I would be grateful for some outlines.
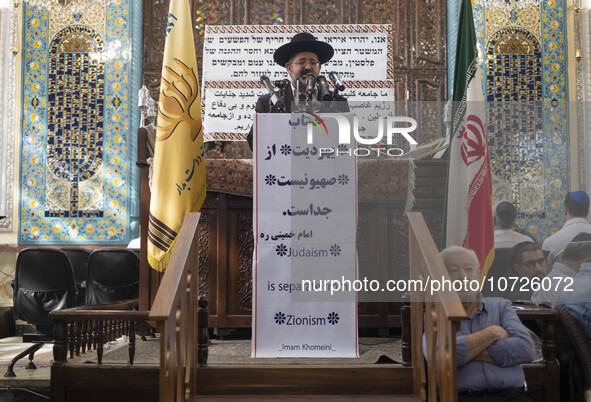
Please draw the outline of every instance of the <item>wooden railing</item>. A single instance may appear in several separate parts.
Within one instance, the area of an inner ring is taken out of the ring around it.
[[[148,312],[137,311],[138,299],[98,305],[86,306],[54,311],[50,312],[49,316],[54,322],[54,345],[53,349],[54,365],[61,365],[67,363],[67,356],[69,350],[70,359],[91,350],[96,350],[98,364],[102,364],[103,350],[103,344],[112,341],[123,335],[127,335],[129,340],[129,364],[133,365],[135,353],[135,342],[138,325],[147,322]]]
[[[136,356],[136,339],[138,327],[147,323],[148,312],[137,311],[138,299],[107,304],[86,306],[51,312],[49,317],[55,322],[54,333],[53,361],[51,367],[51,400],[67,402],[91,400],[119,401],[138,400],[145,402],[158,402],[158,368],[147,364],[134,364],[134,360],[140,360],[141,356]],[[127,364],[121,361],[117,353],[103,356],[103,345],[123,335],[128,335],[128,359]],[[88,362],[90,349],[96,351],[97,363]],[[70,359],[76,355],[85,355],[80,359]]]
[[[438,385],[440,401],[457,402],[457,386],[456,333],[459,329],[461,320],[466,318],[465,312],[457,295],[453,292],[424,292],[411,290],[411,308],[412,358],[414,395],[422,400],[437,401],[437,385]],[[449,276],[421,213],[410,211],[407,215],[409,222],[409,245],[410,279],[426,284],[429,280],[445,278],[449,280]],[[423,335],[423,321],[426,335],[426,350],[427,374],[425,370],[424,359],[421,340]]]
[[[160,402],[189,400],[196,392],[198,325],[198,294],[199,290],[198,243],[197,229],[200,213],[188,213],[185,218],[178,236],[167,268],[161,282],[149,315],[149,319],[155,322],[160,336],[160,361],[159,386]]]
[[[187,400],[197,391],[195,382],[197,366],[206,366],[207,359],[208,327],[207,301],[206,297],[198,298],[198,266],[197,235],[198,213],[187,214],[179,234],[167,269],[164,275],[151,311],[138,311],[138,299],[101,305],[87,306],[51,312],[50,317],[55,322],[54,339],[54,361],[52,365],[52,400],[85,400],[90,393],[101,398],[119,400],[119,390],[125,390],[124,396],[132,394],[137,400],[152,401],[174,401]],[[139,329],[148,325],[156,325],[160,336],[160,366],[154,367],[145,365],[133,366],[135,355],[135,339]],[[103,345],[122,335],[129,336],[129,360],[127,365],[103,365]],[[68,351],[71,357],[94,349],[97,353],[98,364],[83,364],[79,361],[68,362]]]

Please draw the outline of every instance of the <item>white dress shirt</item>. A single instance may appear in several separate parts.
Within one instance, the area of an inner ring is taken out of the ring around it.
[[[517,232],[511,229],[495,229],[494,234],[494,248],[511,248],[517,244],[521,242],[528,241],[533,241],[531,238],[523,234]]]
[[[546,277],[551,279],[550,286],[543,284],[538,291],[534,291],[531,300],[534,304],[538,306],[543,303],[548,303],[552,305],[557,305],[560,296],[567,285],[572,284],[571,282],[560,281],[556,279],[552,281],[552,278],[575,278],[576,272],[561,262],[555,262],[551,271]],[[544,286],[547,290],[544,290]]]
[[[554,261],[561,261],[562,253],[570,241],[578,234],[582,232],[591,233],[591,225],[585,218],[577,217],[566,221],[562,228],[556,233],[545,240],[542,246],[543,251],[549,252],[547,259],[547,266],[553,266]]]

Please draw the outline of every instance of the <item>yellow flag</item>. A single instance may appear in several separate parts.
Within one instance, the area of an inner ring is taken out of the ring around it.
[[[148,262],[154,269],[161,271],[166,268],[172,249],[186,213],[199,210],[205,198],[205,168],[200,94],[195,51],[188,0],[171,0],[169,10],[160,89],[155,151],[154,156],[148,235]]]

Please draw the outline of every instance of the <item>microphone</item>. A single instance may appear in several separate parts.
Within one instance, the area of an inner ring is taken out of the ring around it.
[[[331,100],[332,98],[326,78],[323,75],[319,75],[317,78],[318,87],[319,91],[319,98],[322,102],[323,101]]]
[[[278,80],[274,81],[274,83],[275,87],[280,88],[287,88],[290,86],[291,82],[290,80],[286,79],[281,79],[283,80]]]
[[[308,94],[308,98],[311,99],[315,87],[316,81],[316,75],[310,72],[308,73],[307,74],[307,85],[306,90]]]
[[[329,77],[332,82],[333,82],[335,89],[337,89],[339,91],[344,91],[345,89],[345,87],[342,81],[338,75],[335,71],[331,71],[330,73],[329,71]]]
[[[267,76],[263,75],[262,75],[260,79],[260,81],[270,94],[270,99],[273,105],[277,107],[278,108],[282,108],[283,106],[282,102]]]

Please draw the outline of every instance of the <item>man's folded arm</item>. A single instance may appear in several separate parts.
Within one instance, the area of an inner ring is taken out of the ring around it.
[[[496,325],[492,325],[474,333],[466,335],[458,335],[456,338],[457,366],[461,367],[467,363],[475,359],[492,344],[501,339],[508,337],[508,333],[502,328]]]
[[[489,354],[500,367],[508,367],[524,363],[529,363],[535,359],[535,347],[527,329],[521,322],[515,311],[513,311],[509,302],[507,302],[501,311],[501,325],[508,332],[509,337],[491,345],[487,349]]]
[[[491,356],[488,352],[488,350],[484,350],[476,357],[473,359],[476,361],[484,362],[496,365],[498,365],[497,363]]]

